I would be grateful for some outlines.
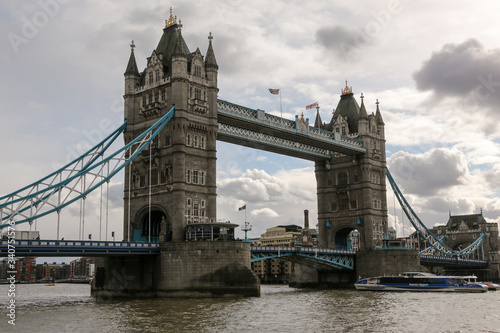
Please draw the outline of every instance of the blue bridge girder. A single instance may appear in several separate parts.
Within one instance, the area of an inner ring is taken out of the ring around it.
[[[426,255],[420,254],[420,260],[421,264],[432,264],[444,266],[449,266],[472,267],[484,267],[488,266],[488,262],[486,260],[482,260],[463,258],[459,256],[448,256],[430,255]]]
[[[151,255],[160,253],[160,247],[159,243],[136,242],[127,242],[80,240],[13,240],[13,242],[7,239],[0,239],[0,257],[6,257],[10,255],[17,257],[25,257],[29,256],[38,257],[50,257],[69,256],[74,257],[95,256],[140,255]]]
[[[354,270],[354,259],[357,253],[353,250],[340,250],[313,248],[301,247],[283,247],[261,246],[251,246],[251,262],[275,258],[278,258],[309,266],[320,269],[333,270],[331,269],[342,270]]]
[[[335,152],[350,155],[358,155],[366,153],[362,140],[356,139],[323,130],[310,126],[297,117],[295,121],[268,114],[261,110],[252,109],[222,100],[218,100],[218,122],[219,126],[217,136],[218,140],[300,158],[314,161],[330,159],[330,153]]]

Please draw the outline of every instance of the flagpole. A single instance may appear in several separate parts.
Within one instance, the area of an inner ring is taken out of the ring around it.
[[[281,119],[282,117],[282,105],[281,92],[281,88],[279,89],[280,103],[280,107]]]

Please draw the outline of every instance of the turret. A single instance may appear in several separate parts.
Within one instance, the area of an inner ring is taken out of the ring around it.
[[[209,44],[208,49],[206,54],[205,65],[205,69],[207,77],[207,79],[210,83],[211,85],[216,87],[217,85],[218,67],[213,48],[212,43],[213,37],[210,31],[208,38],[209,42]]]
[[[130,45],[131,49],[131,52],[126,70],[124,74],[125,78],[125,95],[133,93],[135,89],[139,82],[139,73],[137,65],[135,58],[134,51],[135,45],[133,40]]]
[[[362,93],[361,94],[361,103],[360,112],[358,120],[358,131],[359,135],[367,135],[369,132],[369,120],[367,112],[364,103],[364,97]]]

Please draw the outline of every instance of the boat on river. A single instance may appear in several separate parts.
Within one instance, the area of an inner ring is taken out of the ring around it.
[[[357,290],[368,291],[408,291],[431,292],[485,292],[489,289],[487,285],[477,282],[477,277],[473,275],[469,276],[441,276],[423,272],[407,272],[396,276],[384,276],[361,279],[354,283]]]

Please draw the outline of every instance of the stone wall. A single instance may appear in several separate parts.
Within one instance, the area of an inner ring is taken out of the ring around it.
[[[184,242],[166,242],[161,244],[161,254],[149,256],[123,256],[96,258],[96,274],[92,286],[92,295],[106,298],[123,296],[146,297],[214,297],[243,296],[260,296],[260,281],[250,268],[250,244],[243,242]]]
[[[242,296],[260,296],[260,283],[258,277],[252,272],[250,262],[250,244],[243,242],[201,242],[170,242],[161,244],[160,266],[161,270],[159,276],[158,295],[170,297],[201,297]]]
[[[369,249],[360,251],[356,255],[356,275],[363,278],[377,276],[397,275],[403,272],[414,271],[428,271],[426,268],[420,265],[419,251],[415,250],[391,249],[377,250]]]

